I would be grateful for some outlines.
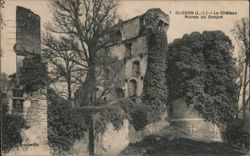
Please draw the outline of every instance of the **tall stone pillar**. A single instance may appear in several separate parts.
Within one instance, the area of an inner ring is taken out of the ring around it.
[[[21,113],[27,123],[27,128],[22,129],[21,134],[23,139],[22,144],[18,147],[5,154],[7,156],[51,156],[50,151],[48,143],[47,124],[47,100],[41,90],[31,94],[24,97],[25,93],[23,93],[22,87],[19,83],[20,70],[23,65],[23,60],[27,57],[32,57],[36,54],[40,54],[40,45],[41,41],[40,36],[40,19],[39,15],[34,14],[31,10],[18,6],[16,12],[16,43],[14,47],[16,54],[16,85],[14,86],[13,93],[16,93],[13,96],[13,108],[17,105],[19,106],[17,110],[13,109],[12,113]],[[23,94],[16,94],[21,92]]]

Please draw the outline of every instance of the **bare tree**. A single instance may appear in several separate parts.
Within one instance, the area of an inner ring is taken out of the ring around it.
[[[241,95],[242,95],[242,99],[241,101],[243,114],[243,118],[246,118],[247,105],[249,104],[249,92],[248,94],[249,88],[249,68],[250,64],[249,59],[249,20],[246,18],[242,18],[241,20],[236,23],[234,29],[232,30],[236,40],[239,48],[238,52],[238,56],[239,76],[239,85],[241,92],[239,95],[239,100],[241,99],[240,96]]]
[[[0,36],[1,36],[2,30],[4,28],[2,28],[4,24],[3,18],[1,12],[0,15]],[[1,74],[1,62],[3,54],[3,52],[2,48],[0,43],[0,72]],[[1,44],[1,37],[0,38],[0,42]]]
[[[80,59],[79,60],[78,53],[75,51],[77,50],[79,45],[71,39],[64,37],[59,37],[59,39],[57,39],[49,34],[47,34],[47,35],[43,37],[43,43],[44,47],[42,51],[43,52],[43,56],[47,61],[49,64],[50,69],[49,72],[50,79],[50,83],[56,83],[58,82],[67,84],[67,90],[66,94],[68,100],[72,100],[72,89],[83,84],[83,79],[81,78],[85,75],[87,67],[87,66],[86,62]],[[65,89],[59,89],[60,91],[58,92],[63,92],[61,91]]]
[[[238,51],[238,57],[239,75],[238,77],[239,81],[239,85],[240,89],[238,99],[239,99],[239,103],[241,107],[239,111],[242,111],[243,115],[243,118],[245,122],[245,126],[246,126],[248,130],[250,126],[249,114],[250,115],[250,105],[250,94],[249,96],[250,90],[250,78],[249,80],[250,74],[250,60],[249,41],[249,19],[247,18],[243,18],[239,21],[237,21],[232,31],[234,35],[236,41],[239,48]]]
[[[105,33],[114,23],[115,16],[117,4],[116,0],[51,0],[51,7],[53,14],[53,23],[48,23],[47,30],[51,33],[53,33],[69,37],[78,43],[79,43],[79,47],[75,50],[78,54],[78,56],[81,60],[86,62],[87,68],[85,81],[84,86],[86,93],[88,93],[82,101],[83,103],[87,103],[91,106],[94,106],[96,103],[96,73],[97,55],[97,51],[104,47],[105,43],[102,39]],[[92,156],[94,155],[94,141],[93,118],[90,114],[89,139],[89,155]]]

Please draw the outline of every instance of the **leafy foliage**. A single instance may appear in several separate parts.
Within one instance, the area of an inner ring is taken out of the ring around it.
[[[88,131],[87,130],[87,124],[85,118],[86,120],[86,114],[85,114],[80,111],[71,109],[70,104],[68,101],[62,98],[55,93],[52,89],[48,89],[48,97],[47,97],[49,102],[48,111],[48,137],[49,145],[54,149],[57,151],[68,151],[73,144],[76,139],[79,139],[84,136],[84,132]]]
[[[21,70],[20,81],[21,84],[24,85],[24,89],[26,93],[34,92],[42,88],[45,88],[47,84],[48,78],[47,67],[45,62],[43,62],[42,57],[39,55],[35,55],[31,57],[26,57],[23,61],[23,66]]]
[[[102,133],[106,130],[106,125],[111,122],[115,129],[119,129],[123,124],[123,120],[127,117],[125,113],[121,107],[117,106],[107,106],[91,107],[83,109],[83,108],[79,109],[75,108],[75,109],[71,108],[71,103],[61,97],[57,94],[52,89],[48,89],[48,95],[47,97],[49,102],[48,113],[48,135],[49,145],[54,149],[59,152],[68,151],[70,150],[75,140],[82,138],[87,131],[89,127],[90,115],[93,115],[95,133]]]
[[[145,112],[152,117],[148,118],[153,121],[159,119],[159,116],[166,112],[167,101],[168,91],[166,83],[166,77],[165,72],[166,68],[166,64],[167,42],[167,38],[165,33],[161,31],[157,31],[153,32],[150,31],[148,34],[148,63],[147,70],[145,75],[142,100],[148,107],[149,105],[149,110]]]
[[[23,140],[21,134],[21,129],[24,128],[25,128],[25,120],[20,116],[15,115],[3,114],[2,116],[1,114],[2,121],[1,119],[2,124],[1,122],[2,128],[1,126],[2,134],[2,150],[6,152],[15,147],[21,144]]]
[[[7,113],[8,109],[9,109],[8,106],[8,97],[9,99],[8,95],[9,96],[8,92],[10,91],[10,86],[11,82],[12,81],[8,80],[8,76],[6,74],[2,73],[0,75],[0,95],[1,99],[0,100],[1,106],[0,111],[1,109],[1,113],[5,113],[3,114]]]
[[[106,129],[107,124],[111,122],[115,129],[118,130],[123,126],[123,122],[126,116],[122,110],[118,107],[110,107],[112,108],[107,107],[105,108],[103,108],[94,119],[94,125],[95,133],[104,133]]]
[[[243,146],[249,147],[249,139],[248,141],[249,134],[245,128],[244,127],[244,120],[240,119],[234,119],[227,128],[225,132],[223,134],[224,139],[228,142],[234,145],[236,145],[241,148]]]
[[[26,127],[25,122],[22,116],[15,115],[11,115],[7,114],[9,107],[8,109],[8,105],[10,86],[11,82],[8,79],[7,75],[5,74],[0,74],[0,97],[1,97],[0,101],[1,109],[0,107],[1,118],[0,122],[1,128],[0,139],[1,137],[1,147],[4,152],[8,152],[11,149],[21,144],[22,142],[21,129]]]
[[[238,90],[235,82],[236,74],[235,64],[232,55],[232,45],[231,41],[223,32],[219,31],[205,32],[201,33],[195,32],[189,35],[186,35],[181,39],[176,40],[170,45],[167,60],[168,68],[167,73],[168,75],[167,80],[170,92],[170,100],[176,99],[185,95],[187,104],[194,104],[195,108],[203,115],[205,119],[218,123],[226,123],[230,122],[234,115],[237,101],[237,94]]]
[[[131,119],[132,122],[131,122],[136,130],[140,130],[144,128],[148,123],[149,122],[148,117],[147,111],[144,111],[147,109],[142,109],[146,107],[144,107],[136,106],[138,107],[134,107],[134,109],[131,113],[131,117],[132,121]]]
[[[199,156],[204,155],[204,153],[208,153],[208,155],[215,156],[220,156],[224,155],[231,156],[240,156],[246,154],[242,152],[237,148],[228,144],[221,142],[205,142],[194,140],[184,138],[180,138],[172,140],[167,137],[159,135],[152,135],[145,138],[141,141],[136,143],[131,144],[118,155],[119,156],[136,155],[155,155],[162,156],[166,155],[177,156],[182,156],[186,155]]]

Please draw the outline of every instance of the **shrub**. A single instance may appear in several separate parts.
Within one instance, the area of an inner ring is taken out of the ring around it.
[[[22,143],[23,139],[22,140],[21,131],[23,127],[24,129],[26,125],[25,121],[22,116],[14,115],[7,114],[9,108],[8,105],[9,96],[8,91],[10,90],[9,86],[9,82],[6,75],[2,74],[1,75],[0,99],[0,103],[1,109],[0,107],[1,121],[0,119],[1,131],[0,135],[1,141],[1,151],[7,152],[13,148],[18,146]]]
[[[227,140],[228,143],[239,146],[240,147],[249,147],[249,134],[244,127],[244,121],[241,119],[234,119],[227,127],[224,133],[223,134],[224,140]]]
[[[1,114],[2,121],[1,119],[2,124],[1,122],[2,128],[1,126],[2,134],[2,149],[4,152],[8,152],[9,150],[22,144],[23,139],[22,138],[21,133],[21,129],[24,128],[25,128],[25,120],[20,116],[15,115],[3,114],[2,116]]]
[[[46,63],[44,63],[41,56],[40,55],[36,55],[31,57],[26,57],[23,61],[23,66],[21,69],[20,82],[24,87],[25,92],[29,93],[30,92],[34,92],[40,90],[38,89],[43,89],[47,86],[48,76],[47,67]]]
[[[70,103],[66,100],[65,100],[58,95],[52,90],[48,88],[48,100],[49,104],[48,111],[48,138],[49,144],[54,150],[59,151],[66,151],[70,150],[71,147],[76,139],[79,139],[85,135],[83,134],[87,131],[86,116],[81,110],[77,110],[73,109],[70,107]]]
[[[201,113],[206,120],[221,124],[226,124],[232,121],[236,109],[238,89],[235,81],[236,77],[236,72],[235,63],[232,57],[232,51],[233,47],[230,38],[220,31],[206,31],[201,34],[197,32],[192,33],[189,35],[184,35],[182,39],[175,40],[169,47],[167,62],[168,67],[167,72],[167,80],[170,93],[169,99],[172,101],[181,97],[186,97],[186,101],[188,105],[193,104],[196,109]]]

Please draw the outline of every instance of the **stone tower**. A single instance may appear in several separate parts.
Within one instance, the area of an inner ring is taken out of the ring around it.
[[[46,96],[40,91],[35,92],[30,95],[23,92],[23,87],[20,83],[20,76],[21,72],[20,70],[23,65],[23,60],[28,57],[32,57],[36,54],[40,54],[41,48],[40,29],[40,16],[34,13],[30,10],[23,7],[18,6],[16,9],[16,43],[14,48],[16,55],[16,66],[15,83],[13,87],[12,102],[10,102],[10,113],[21,115],[23,116],[27,123],[27,128],[23,129],[21,133],[23,141],[21,146],[16,149],[14,149],[5,155],[12,155],[19,156],[17,155],[34,156],[40,155],[44,156],[48,156],[50,155],[48,143],[47,132],[47,103]]]
[[[103,49],[98,52],[103,53],[108,53],[117,59],[116,63],[110,68],[104,69],[104,83],[100,87],[102,91],[102,87],[106,88],[105,83],[107,81],[113,81],[112,86],[114,89],[111,94],[110,94],[105,97],[107,101],[111,101],[116,99],[122,96],[131,98],[135,101],[140,101],[143,93],[144,80],[147,69],[148,62],[149,42],[149,37],[147,31],[149,29],[163,29],[162,33],[166,33],[169,26],[169,16],[161,10],[157,8],[149,10],[145,13],[128,20],[119,23],[115,25],[105,34],[103,38],[103,42],[107,43]],[[79,90],[76,94],[76,98],[81,97]]]
[[[149,69],[148,66],[149,53],[153,54],[152,46],[149,45],[150,36],[148,30],[156,31],[160,30],[165,36],[169,25],[169,16],[160,9],[155,8],[149,10],[143,14],[122,22],[120,22],[112,27],[108,31],[103,37],[103,42],[107,43],[105,47],[99,51],[100,55],[104,57],[108,55],[117,59],[112,63],[113,64],[105,69],[102,76],[104,80],[103,82],[98,88],[97,94],[108,88],[113,89],[108,93],[104,97],[107,104],[112,104],[112,100],[114,104],[116,100],[123,97],[132,99],[134,102],[139,103],[142,99],[145,81],[145,76]],[[96,143],[96,154],[101,155],[116,155],[125,148],[126,148],[129,143],[134,143],[141,140],[147,136],[153,134],[162,129],[168,124],[164,117],[160,120],[151,124],[146,125],[144,129],[140,130],[136,130],[132,124],[125,120],[123,126],[120,130],[115,130],[111,122],[107,127],[103,135],[98,136],[101,141]],[[80,105],[81,93],[82,93],[81,88],[76,93],[76,108]],[[73,149],[79,149],[85,146],[80,142],[76,142]],[[155,50],[159,50],[156,47]],[[167,45],[166,41],[165,45]]]

